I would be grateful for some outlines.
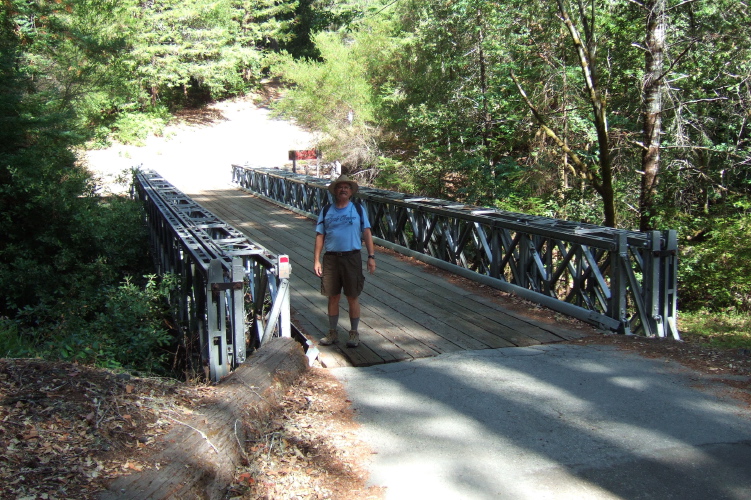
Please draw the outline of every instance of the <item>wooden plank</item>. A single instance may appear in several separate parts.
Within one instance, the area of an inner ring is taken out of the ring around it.
[[[374,325],[382,324],[377,316],[373,316],[371,310],[366,303],[361,303],[361,316],[360,331],[362,343],[382,358],[384,362],[390,362],[412,359],[416,357],[394,343],[388,341],[381,336]],[[317,338],[323,337],[328,332],[328,318],[326,310],[327,300],[317,292],[312,294],[310,288],[304,288],[304,286],[297,286],[298,292],[292,294],[294,310],[300,314],[308,316],[317,323],[315,330]],[[340,311],[339,329],[342,340],[346,337],[343,333],[349,331],[349,323],[346,300],[342,299],[342,311]],[[293,287],[301,282],[296,281]]]
[[[234,224],[233,221],[239,221],[237,206],[228,208],[220,202],[212,206],[215,211],[229,216],[223,220],[242,230],[251,227],[250,233],[258,236],[259,243],[271,249],[271,245],[278,245],[275,251],[284,251],[289,254],[294,263],[295,256],[292,251],[282,250],[286,248],[309,248],[304,256],[312,264],[312,246],[314,226],[313,222],[303,218],[290,228],[290,224],[278,220],[273,216],[274,212],[287,217],[283,220],[288,222],[290,212],[272,208],[270,217],[259,217],[259,211],[254,211],[254,214],[248,213],[244,224]],[[376,298],[367,285],[361,299],[361,307],[366,311],[372,311],[372,314],[363,314],[360,322],[390,339],[390,343],[399,345],[413,357],[422,357],[435,355],[441,352],[451,352],[458,348],[454,343],[441,345],[438,339],[425,339],[415,338],[411,330],[401,328],[397,324],[414,323],[413,319],[401,313],[394,314],[401,321],[393,321],[391,326],[384,329],[383,322],[378,319],[382,315],[369,306],[370,302],[383,302]],[[310,284],[317,287],[320,279],[312,273],[301,273],[293,268],[293,274]],[[281,234],[269,230],[270,227],[278,227],[283,225],[287,226]],[[310,242],[309,246],[300,244],[301,235],[308,235]],[[361,332],[363,339],[368,342],[367,333]],[[342,310],[347,311],[346,303],[343,299]],[[264,239],[273,236],[277,237],[274,241]],[[366,276],[367,282],[376,277]],[[390,276],[381,272],[376,275]],[[257,227],[260,231],[252,232]],[[380,323],[376,328],[375,323]],[[481,348],[486,346],[476,345]]]
[[[420,341],[438,352],[452,352],[458,348],[469,349],[477,349],[503,347],[518,345],[532,345],[540,343],[519,334],[508,335],[514,340],[509,341],[487,332],[476,324],[466,323],[470,316],[464,315],[464,322],[445,314],[447,303],[436,310],[444,312],[442,320],[432,316],[434,307],[429,306],[419,307],[421,301],[417,301],[418,307],[406,305],[404,299],[393,300],[390,291],[396,287],[404,291],[400,281],[394,278],[404,277],[404,274],[389,272],[388,267],[399,268],[411,276],[419,276],[411,270],[416,266],[409,266],[394,259],[388,259],[383,255],[379,257],[381,270],[377,275],[384,275],[389,282],[380,289],[388,295],[379,294],[378,301],[388,306],[402,318],[402,322],[413,323],[417,322],[429,327],[427,336],[424,329],[414,328],[409,329]],[[260,210],[246,211],[245,221],[251,220],[251,227],[257,228],[256,234],[263,245],[271,249],[271,245],[281,245],[274,251],[284,251],[282,245],[286,244],[290,248],[301,248],[300,235],[305,233],[305,224],[309,224],[311,242],[314,224],[303,218],[296,219],[293,231],[272,232],[268,228],[279,227],[290,228],[289,214],[281,221],[276,216],[285,216],[288,211],[259,200],[262,204],[271,205],[270,210],[259,218]],[[230,215],[229,220],[218,213],[221,218],[232,225],[232,219],[238,220],[238,206],[226,207],[225,198],[217,203],[221,208],[215,205],[214,210]],[[443,288],[453,291],[465,291],[448,282]],[[405,295],[414,304],[416,298],[411,292]],[[375,295],[366,288],[363,298]],[[448,345],[435,335],[449,341]],[[414,354],[419,357],[419,353]]]
[[[447,283],[444,278],[424,273],[417,275],[409,273],[400,274],[405,283],[395,282],[394,286],[400,287],[403,294],[415,289],[430,290],[430,293],[421,294],[421,298],[433,308],[439,310],[450,311],[463,320],[517,345],[531,345],[542,342],[556,342],[564,339],[530,321],[525,321],[522,317],[510,315],[499,306],[489,308],[489,302],[478,301],[479,296],[454,285],[439,287],[440,283]],[[497,346],[506,348],[509,344]]]
[[[402,268],[420,269],[421,266],[408,265],[395,267],[390,273],[397,274],[412,286],[406,286],[399,282],[394,283],[408,293],[412,289],[421,289],[430,290],[429,294],[423,294],[423,300],[432,304],[436,309],[454,311],[466,321],[470,322],[519,345],[527,345],[543,342],[556,342],[573,338],[580,338],[583,334],[562,328],[558,329],[539,321],[517,314],[478,295],[448,282],[442,276],[434,276],[429,273],[414,274],[409,272],[399,272]],[[399,262],[399,259],[391,259],[388,263]]]
[[[414,281],[410,285],[398,280],[391,282],[387,288],[382,290],[381,300],[391,304],[394,308],[400,303],[411,302],[415,309],[419,309],[420,313],[411,313],[410,317],[422,314],[427,314],[440,321],[452,330],[457,330],[469,336],[488,347],[509,347],[513,345],[496,332],[492,332],[487,329],[488,322],[478,318],[471,304],[459,304],[456,296],[443,296],[428,289],[419,294],[419,300],[415,300],[417,296],[414,292],[420,284]],[[451,335],[451,341],[455,340],[455,335]],[[394,299],[388,299],[389,295]]]
[[[361,298],[361,347],[354,349],[340,348],[340,352],[355,366],[418,358],[465,349],[478,349],[534,345],[577,337],[576,332],[559,329],[507,309],[447,280],[443,275],[425,272],[425,264],[412,262],[407,258],[379,252],[377,273],[373,276],[366,275],[366,285]],[[229,189],[191,195],[193,199],[270,251],[289,255],[293,266],[292,306],[302,329],[314,338],[321,338],[327,331],[326,300],[317,292],[321,281],[312,271],[312,261],[315,225],[312,220],[239,190]],[[344,298],[340,306],[340,327],[346,332],[348,311]],[[342,341],[346,340],[342,331]]]
[[[392,273],[406,270],[400,277],[418,287],[428,287],[432,291],[439,290],[431,295],[435,297],[440,297],[441,291],[448,291],[451,303],[462,307],[467,311],[474,311],[478,313],[479,325],[489,320],[509,327],[513,330],[523,329],[526,335],[542,342],[553,342],[581,338],[587,334],[559,325],[552,325],[515,312],[498,304],[487,298],[448,282],[445,278],[419,271],[428,264],[421,264],[416,265],[408,263],[402,266],[397,265]],[[398,258],[388,262],[402,262]],[[445,307],[445,304],[434,304],[438,307]]]
[[[361,346],[365,346],[381,359],[375,363],[371,360],[367,361],[370,364],[408,360],[414,357],[396,345],[387,341],[375,332],[371,333],[363,333],[364,328],[360,328],[361,340]],[[322,337],[328,332],[327,318],[321,317],[313,327],[318,336]],[[308,304],[298,302],[295,308],[297,313],[308,317],[313,315],[312,310]],[[348,338],[348,328],[343,326],[340,317],[340,324],[338,329],[340,345],[345,345]],[[349,320],[345,318],[343,323],[348,324]],[[361,318],[361,326],[364,322]],[[348,355],[347,350],[344,355]]]
[[[443,312],[441,319],[449,326],[460,331],[482,343],[488,348],[493,348],[539,344],[534,337],[521,332],[521,328],[511,328],[484,315],[478,314],[477,305],[458,296],[439,295],[431,292],[420,294],[420,301],[414,304],[427,314],[431,314],[430,311],[439,311]],[[388,292],[397,296],[411,293],[407,285],[399,283],[393,283]]]
[[[370,330],[387,338],[388,345],[382,345],[382,349],[390,350],[395,346],[399,346],[400,350],[392,353],[395,358],[390,361],[421,357],[432,356],[448,350],[431,347],[432,341],[426,343],[414,335],[406,325],[414,323],[412,319],[400,313],[383,314],[382,298],[376,298],[377,294],[367,286],[361,298],[361,325],[367,328],[360,328],[362,337],[366,343],[382,341],[370,335]],[[324,325],[327,320],[325,309],[325,298],[316,292],[315,294],[321,304],[319,321]],[[348,324],[347,315],[340,312],[340,326]],[[342,298],[342,311],[347,311],[346,301]],[[400,355],[399,351],[409,353],[408,356]],[[456,350],[455,346],[451,345],[449,351]],[[297,298],[300,299],[307,294],[303,293]],[[315,308],[310,306],[309,311],[313,312]],[[322,336],[326,332],[322,328]],[[312,298],[306,297],[312,302]],[[316,283],[319,278],[315,277]]]
[[[482,304],[491,309],[511,318],[534,325],[542,330],[547,331],[563,340],[573,340],[585,337],[592,334],[589,332],[578,331],[566,326],[558,324],[549,324],[527,316],[522,315],[500,305],[484,297],[477,295],[473,295],[466,297],[481,305]]]

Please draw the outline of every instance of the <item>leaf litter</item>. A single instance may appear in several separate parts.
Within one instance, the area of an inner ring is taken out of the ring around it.
[[[94,499],[115,478],[149,469],[159,470],[160,464],[154,459],[163,448],[162,437],[185,416],[195,412],[207,401],[216,397],[216,388],[163,378],[144,378],[93,367],[34,359],[0,359],[0,497],[29,500]],[[351,405],[341,384],[323,368],[312,368],[272,407],[271,412],[250,422],[242,465],[235,472],[235,477],[224,498],[246,499],[381,499],[382,490],[367,486],[366,462],[372,452],[356,438],[357,427]]]
[[[357,436],[357,426],[351,404],[341,383],[324,369],[314,367],[309,370],[287,393],[267,419],[253,423],[246,445],[245,463],[236,471],[235,480],[228,492],[230,499],[380,499],[384,496],[381,488],[366,485],[368,475],[365,465],[372,452]]]

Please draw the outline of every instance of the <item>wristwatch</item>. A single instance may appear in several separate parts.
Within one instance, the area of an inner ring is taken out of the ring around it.
[[[374,259],[375,261],[375,255],[368,255],[368,259]]]

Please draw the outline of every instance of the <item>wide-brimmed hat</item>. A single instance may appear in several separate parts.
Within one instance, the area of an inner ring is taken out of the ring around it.
[[[359,188],[357,183],[355,180],[351,179],[346,175],[342,175],[338,178],[328,186],[328,190],[334,195],[336,195],[336,186],[341,183],[349,183],[351,188],[353,196],[357,192]]]

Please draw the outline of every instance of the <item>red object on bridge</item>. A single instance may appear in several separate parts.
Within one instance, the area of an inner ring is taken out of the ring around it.
[[[289,160],[310,160],[317,159],[317,151],[314,149],[310,150],[293,150],[289,151]]]
[[[291,272],[291,265],[290,260],[288,255],[278,255],[278,277],[281,279],[289,279]]]

